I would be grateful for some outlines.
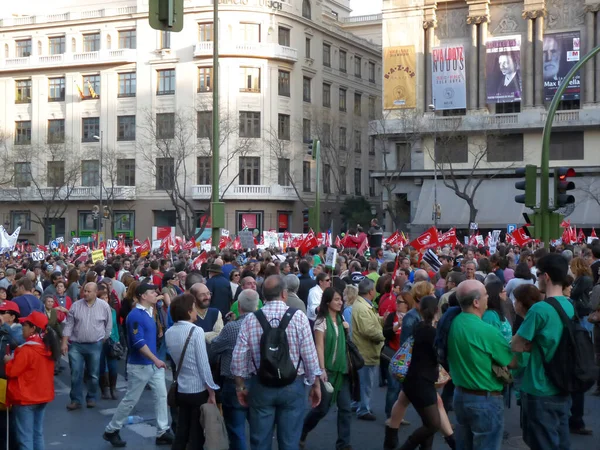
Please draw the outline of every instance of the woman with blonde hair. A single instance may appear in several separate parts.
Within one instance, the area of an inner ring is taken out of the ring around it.
[[[358,288],[352,284],[346,286],[343,293],[344,304],[343,315],[344,320],[350,325],[348,330],[350,338],[352,334],[352,329],[351,325],[352,321],[352,307],[354,303],[358,297]]]
[[[590,301],[590,293],[593,287],[592,271],[590,266],[584,258],[580,257],[575,257],[571,262],[570,267],[574,277],[574,281],[572,285],[571,295],[570,297],[573,303],[576,312],[582,323],[591,333],[593,328],[592,324],[588,322],[587,318],[591,312]]]

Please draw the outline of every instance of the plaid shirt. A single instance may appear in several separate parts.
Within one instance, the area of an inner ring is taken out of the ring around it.
[[[304,375],[306,385],[312,385],[316,377],[321,375],[316,350],[307,316],[300,312],[296,312],[292,318],[286,330],[288,340],[290,357],[294,365],[298,367],[298,375]],[[260,342],[263,331],[261,326],[254,314],[251,314],[243,321],[232,356],[231,369],[232,375],[244,378],[249,378],[251,374],[255,373],[260,361]],[[262,310],[269,322],[280,321],[288,307],[284,301],[268,301]]]
[[[211,361],[215,361],[219,354],[221,356],[220,371],[222,376],[229,378],[233,378],[231,371],[232,354],[242,325],[248,315],[246,314],[232,322],[227,323],[221,331],[219,335],[214,338],[210,344],[209,352],[211,357]]]

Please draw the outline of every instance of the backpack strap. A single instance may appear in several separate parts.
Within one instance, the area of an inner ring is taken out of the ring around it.
[[[297,309],[289,307],[286,311],[283,316],[280,322],[279,327],[281,330],[285,331],[285,330],[289,324],[294,314],[296,313]]]
[[[257,319],[263,330],[263,332],[266,332],[271,326],[267,320],[266,317],[261,309],[258,309],[254,314]]]
[[[545,302],[551,305],[555,310],[559,316],[564,327],[571,330],[571,321],[562,307],[555,297],[545,298]]]

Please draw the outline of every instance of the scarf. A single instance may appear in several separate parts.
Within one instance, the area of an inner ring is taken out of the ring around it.
[[[334,325],[329,312],[326,316],[327,331],[325,338],[325,367],[328,373],[328,378],[334,389],[331,404],[336,402],[338,393],[343,383],[343,377],[347,370],[346,341],[343,325],[343,321],[340,314],[337,315],[337,322],[338,332],[336,337]],[[336,353],[334,358],[334,352]]]

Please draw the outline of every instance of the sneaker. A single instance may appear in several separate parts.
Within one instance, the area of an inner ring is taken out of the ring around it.
[[[72,411],[77,410],[82,408],[82,406],[80,403],[72,402],[71,401],[66,407],[68,411]]]
[[[376,416],[372,413],[370,412],[363,415],[359,416],[358,417],[359,420],[370,421],[376,421]]]
[[[126,442],[121,439],[120,436],[119,431],[114,431],[116,432],[109,433],[105,431],[103,434],[103,439],[107,441],[114,447],[121,448],[126,446]]]
[[[174,440],[174,436],[171,431],[170,432],[169,430],[164,433],[156,438],[155,443],[157,445],[170,445],[172,444]]]
[[[411,426],[411,422],[408,421],[403,419],[400,425],[403,426]]]

